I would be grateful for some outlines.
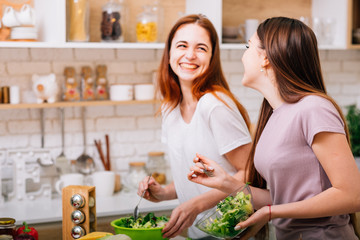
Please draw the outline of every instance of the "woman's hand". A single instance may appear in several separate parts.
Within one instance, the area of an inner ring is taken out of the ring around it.
[[[144,198],[150,201],[155,202],[159,202],[163,200],[167,199],[167,193],[166,189],[159,184],[152,176],[148,183],[149,176],[145,178],[139,183],[139,185],[137,193],[140,197],[142,195],[143,191],[147,190],[146,191],[144,195]]]
[[[265,206],[260,209],[253,214],[245,221],[241,222],[237,224],[235,229],[239,229],[248,228],[244,233],[240,235],[240,239],[242,240],[246,240],[256,235],[256,234],[270,219],[270,213],[269,206]]]
[[[209,159],[199,154],[197,154],[193,161],[194,161],[195,165],[190,168],[190,173],[187,174],[189,180],[195,183],[197,183],[208,187],[215,188],[224,192],[229,193],[233,192],[239,184],[239,181],[231,176],[221,167],[216,162]],[[213,175],[210,177],[206,175],[204,170],[205,168]],[[199,163],[202,162],[203,164]]]
[[[172,211],[169,221],[165,226],[163,230],[162,229],[163,237],[164,238],[172,238],[182,233],[183,231],[191,226],[200,212],[196,206],[196,202],[192,199],[188,201],[181,204]]]

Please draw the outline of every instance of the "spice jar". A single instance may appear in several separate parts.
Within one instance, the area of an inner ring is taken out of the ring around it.
[[[157,13],[153,11],[153,7],[151,6],[143,6],[144,9],[143,12],[138,15],[137,20],[136,30],[137,42],[149,43],[158,41],[157,40],[158,30],[158,18]]]
[[[124,40],[123,28],[124,16],[125,11],[124,6],[115,0],[108,0],[108,2],[103,6],[102,10],[101,33],[101,37],[102,41],[111,42],[123,42]]]
[[[11,240],[13,240],[16,234],[16,232],[15,219],[11,218],[0,218],[0,239]]]
[[[89,0],[68,0],[69,14],[68,18],[69,26],[68,39],[69,41],[80,42],[84,42],[89,41],[90,37],[89,30],[89,23],[90,11]]]
[[[149,152],[148,154],[147,171],[150,173],[152,173],[152,177],[160,184],[165,184],[166,182],[166,161],[164,157],[164,152]]]
[[[147,176],[147,173],[145,167],[145,162],[130,162],[129,165],[129,172],[128,179],[129,187],[133,189],[138,189],[139,183],[141,181]]]

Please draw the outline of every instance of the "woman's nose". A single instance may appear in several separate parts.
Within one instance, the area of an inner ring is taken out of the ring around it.
[[[194,49],[188,48],[186,54],[186,58],[191,59],[192,59],[196,58],[196,54]]]

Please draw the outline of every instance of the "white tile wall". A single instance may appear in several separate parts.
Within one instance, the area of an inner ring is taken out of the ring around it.
[[[63,71],[65,66],[74,66],[78,77],[82,66],[88,65],[95,69],[97,64],[106,64],[108,68],[108,77],[109,83],[150,83],[152,79],[152,72],[157,70],[162,54],[162,50],[111,49],[10,49],[0,48],[0,86],[9,85],[19,85],[22,92],[31,90],[31,74],[36,73],[41,74],[56,73],[59,84],[64,80]],[[161,129],[161,119],[154,116],[159,106],[151,104],[127,105],[92,107],[87,107],[87,151],[95,157],[98,157],[93,143],[93,139],[100,139],[104,142],[104,135],[109,134],[111,142],[111,153],[113,164],[118,170],[126,170],[129,161],[146,160],[147,151],[165,150],[164,146],[160,143]],[[343,107],[356,102],[360,95],[360,50],[324,50],[320,53],[325,80],[329,94]],[[0,150],[40,147],[40,132],[39,109],[22,109],[20,110],[1,110],[0,117]],[[254,90],[245,88],[240,84],[244,69],[241,60],[243,50],[222,50],[221,55],[223,69],[234,93],[248,110],[252,121],[256,122],[259,107],[262,101],[261,95]],[[75,159],[84,151],[81,131],[80,108],[65,108],[65,155],[71,159]],[[54,158],[60,154],[61,146],[59,112],[55,109],[45,109],[46,122],[45,147],[50,150]]]

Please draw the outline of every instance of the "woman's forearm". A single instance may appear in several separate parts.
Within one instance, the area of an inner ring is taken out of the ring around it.
[[[164,187],[165,194],[164,195],[164,199],[161,200],[170,200],[177,199],[177,194],[175,189],[174,182],[171,182],[171,183]]]
[[[332,216],[351,213],[355,212],[360,211],[360,199],[356,199],[353,194],[333,187],[311,198],[304,200],[287,204],[277,205],[272,206],[271,210],[272,212],[272,218],[316,218],[323,217]]]

